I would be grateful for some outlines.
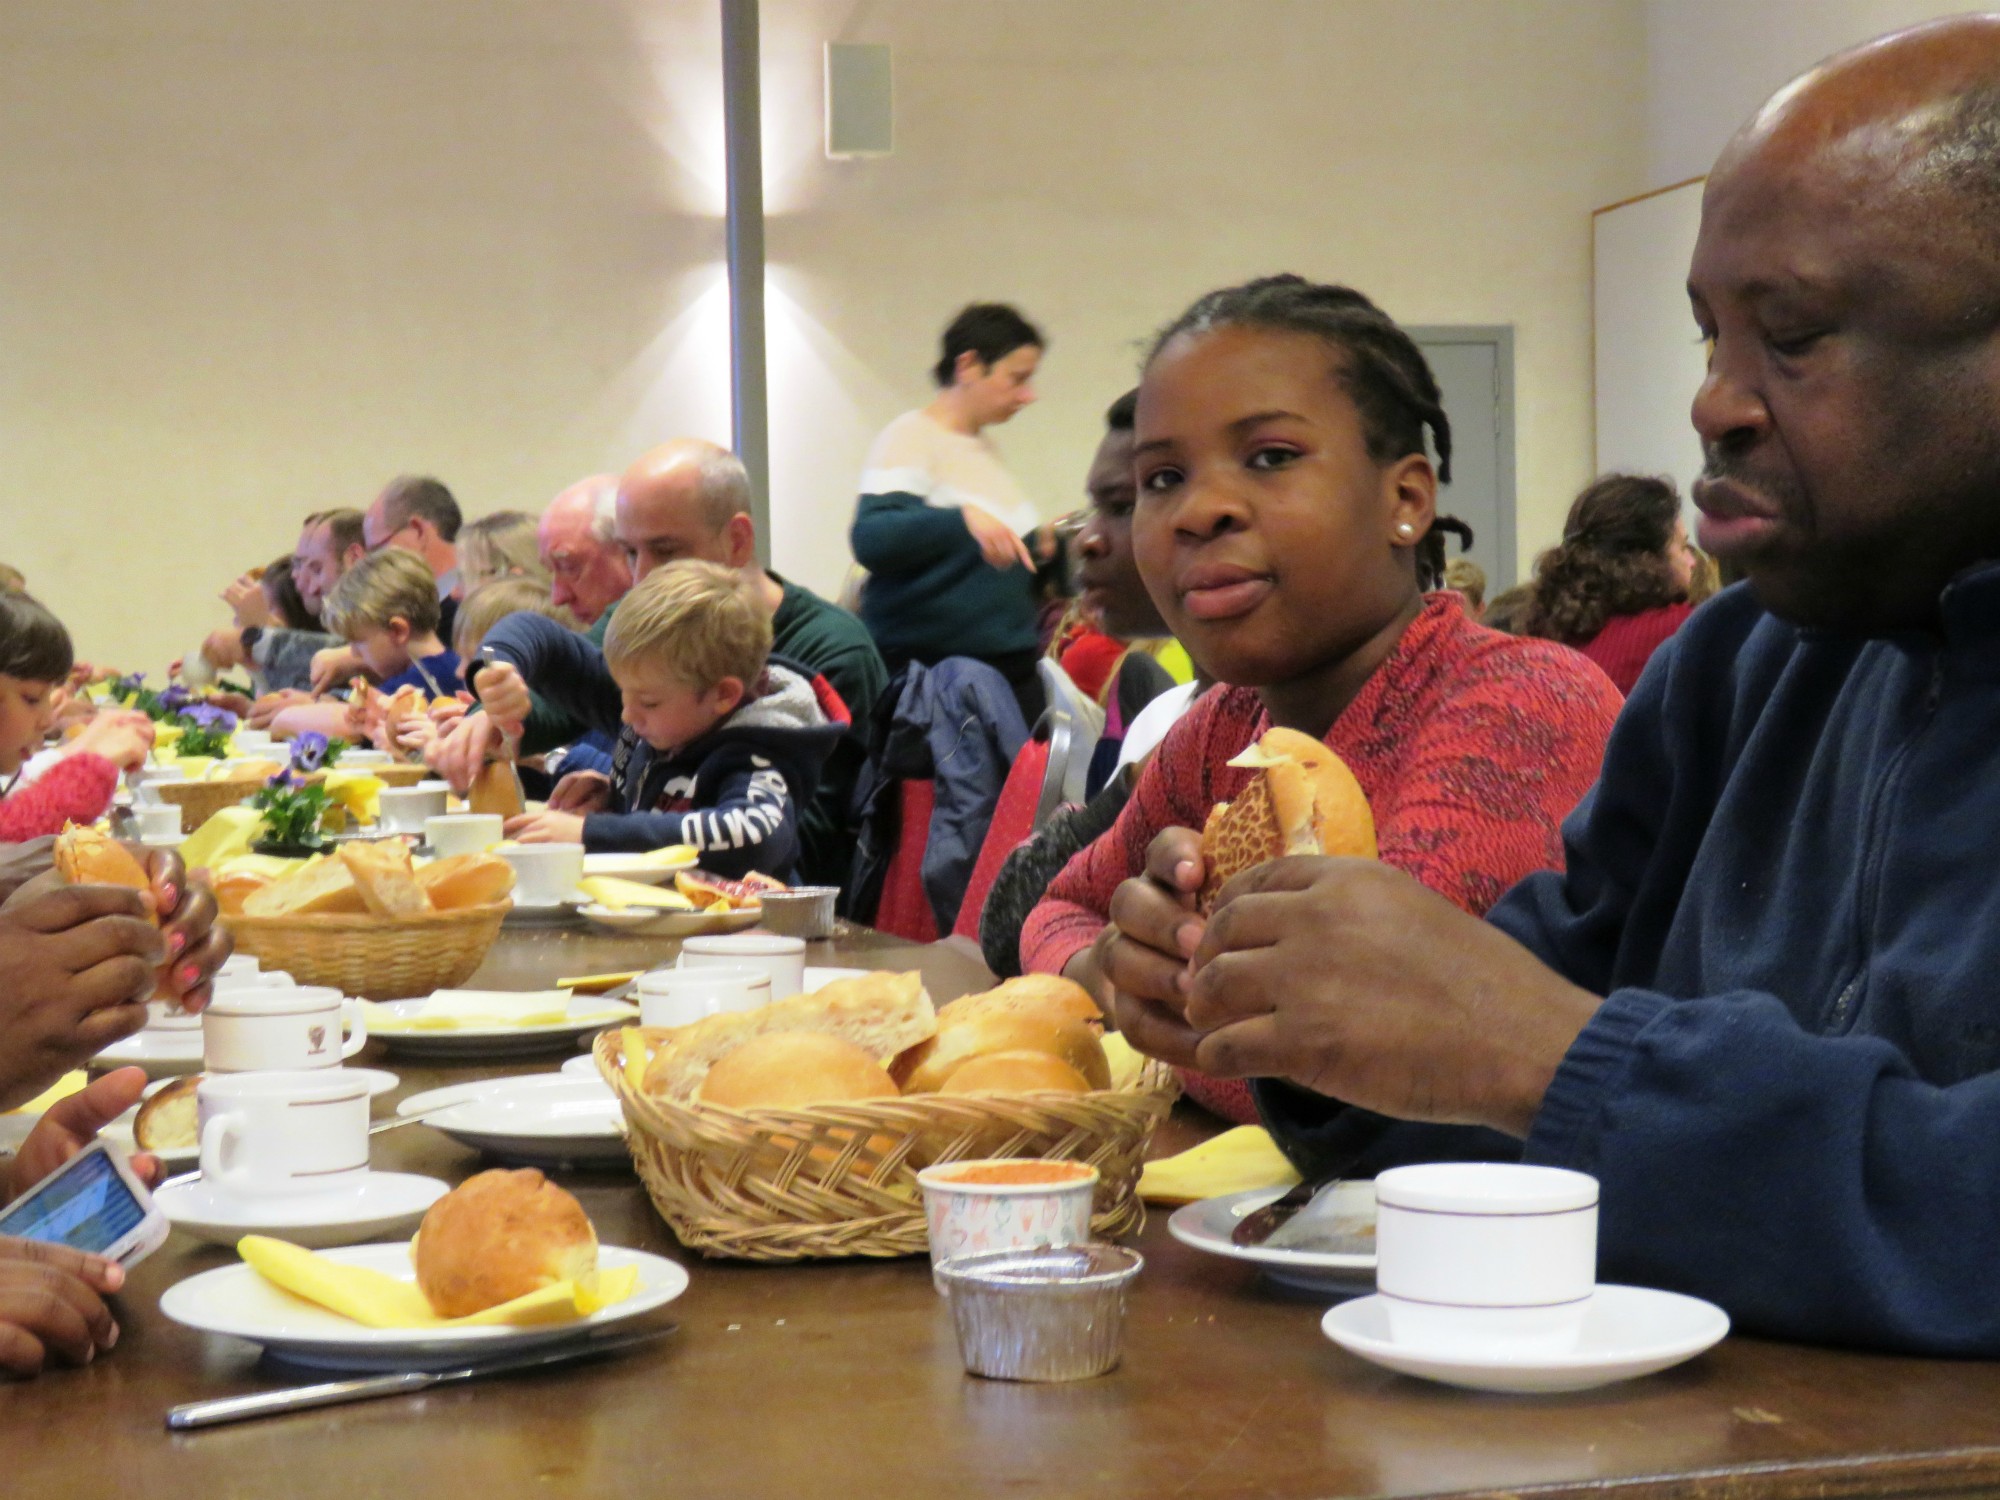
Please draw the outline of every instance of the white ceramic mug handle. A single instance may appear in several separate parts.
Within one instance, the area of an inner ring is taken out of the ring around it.
[[[342,1060],[351,1058],[363,1048],[368,1040],[366,1016],[361,1001],[351,998],[343,1000],[340,1007],[343,1023],[348,1027],[350,1034],[341,1051]]]
[[[226,1191],[246,1193],[254,1187],[249,1174],[240,1167],[231,1163],[232,1143],[239,1139],[238,1117],[226,1113],[212,1116],[201,1130],[200,1155],[203,1162],[203,1178],[212,1180]],[[211,1161],[215,1164],[212,1171],[207,1164]]]

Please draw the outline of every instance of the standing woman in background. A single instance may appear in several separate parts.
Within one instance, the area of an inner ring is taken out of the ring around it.
[[[1681,521],[1679,495],[1670,480],[1612,473],[1596,480],[1579,495],[1569,511],[1561,544],[1539,557],[1521,633],[1570,644],[1597,663],[1628,696],[1652,654],[1692,612],[1690,593],[1700,562]]]
[[[855,559],[869,572],[859,611],[892,673],[911,661],[931,664],[948,656],[976,657],[1003,673],[1031,726],[1044,706],[1035,665],[1039,652],[1036,591],[1039,572],[1059,562],[1054,536],[1007,470],[984,429],[1007,421],[1036,398],[1033,382],[1046,341],[1017,310],[1003,304],[973,304],[957,314],[943,335],[941,356],[932,373],[939,393],[926,407],[900,415],[876,438],[866,462],[851,539]]]

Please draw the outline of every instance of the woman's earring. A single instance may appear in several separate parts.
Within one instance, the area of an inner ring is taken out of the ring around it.
[[[1397,530],[1399,535],[1406,537],[1414,535],[1414,525],[1408,522],[1398,523]]]

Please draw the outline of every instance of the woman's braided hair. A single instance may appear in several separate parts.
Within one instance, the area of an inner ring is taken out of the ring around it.
[[[1577,497],[1568,515],[1561,544],[1541,555],[1535,563],[1532,598],[1523,619],[1523,633],[1580,646],[1595,637],[1610,619],[1684,601],[1687,592],[1675,579],[1667,554],[1680,509],[1680,496],[1669,479],[1612,473],[1598,478]]]
[[[1441,483],[1450,482],[1451,432],[1436,380],[1420,349],[1405,330],[1363,294],[1345,286],[1314,283],[1291,273],[1260,278],[1204,295],[1158,335],[1149,354],[1148,363],[1176,336],[1201,334],[1221,326],[1249,326],[1314,335],[1343,352],[1335,374],[1360,413],[1367,450],[1376,463],[1389,463],[1408,455],[1425,453],[1425,428],[1438,457],[1437,473]]]

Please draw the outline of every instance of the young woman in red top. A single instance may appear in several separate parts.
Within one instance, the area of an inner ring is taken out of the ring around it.
[[[1645,476],[1610,474],[1597,479],[1576,498],[1566,520],[1562,543],[1537,559],[1532,595],[1524,619],[1524,633],[1570,644],[1597,663],[1624,694],[1629,694],[1652,654],[1692,612],[1691,594],[1699,564],[1680,516],[1680,498],[1671,481]]]
[[[1200,828],[1212,803],[1237,796],[1252,773],[1226,763],[1274,724],[1320,736],[1351,766],[1373,807],[1381,856],[1476,914],[1525,873],[1561,863],[1558,825],[1593,780],[1620,697],[1597,669],[1564,647],[1500,635],[1469,622],[1455,595],[1426,596],[1419,587],[1417,554],[1432,526],[1437,482],[1449,477],[1450,433],[1432,374],[1410,337],[1360,293],[1287,275],[1204,296],[1159,338],[1144,372],[1137,419],[1135,549],[1141,573],[1173,632],[1219,684],[1175,725],[1149,764],[1116,826],[1066,866],[1029,918],[1020,944],[1026,969],[1067,973],[1105,1000],[1098,953],[1118,935],[1107,919],[1118,883],[1143,873],[1147,845],[1167,827]],[[1190,1094],[1235,1119],[1253,1119],[1245,1087],[1188,1075]],[[1181,895],[1190,912],[1183,954],[1155,954],[1167,972],[1184,968],[1201,930],[1192,906],[1201,871],[1187,868]],[[1435,470],[1424,448],[1427,427],[1439,457]]]
[[[109,809],[120,772],[142,765],[152,741],[152,727],[144,715],[112,710],[95,716],[52,765],[26,785],[16,786],[23,765],[38,751],[55,718],[59,693],[74,661],[68,632],[50,611],[26,594],[0,591],[0,843],[20,842],[60,832],[66,822],[92,823]]]

